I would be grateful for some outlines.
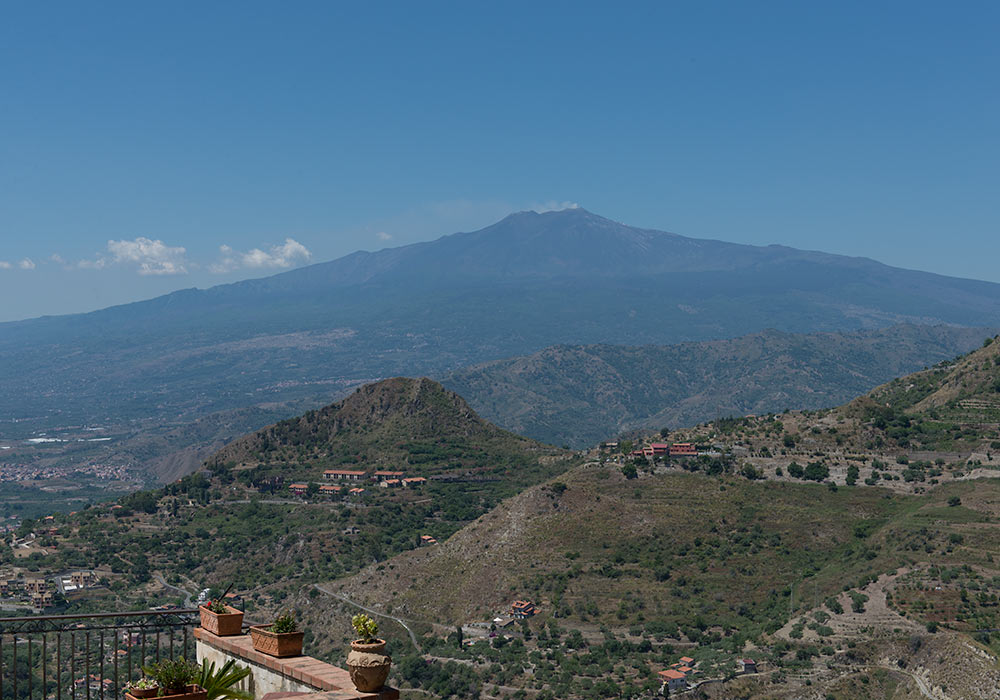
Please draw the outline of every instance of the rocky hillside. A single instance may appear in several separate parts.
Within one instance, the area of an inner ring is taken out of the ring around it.
[[[867,331],[800,335],[771,330],[732,339],[654,346],[593,345],[551,347],[531,355],[499,360],[456,371],[442,378],[443,384],[463,395],[487,418],[515,432],[556,444],[585,447],[634,429],[690,426],[720,417],[835,406],[866,392],[885,381],[959,355],[977,347],[996,330],[906,325]]]
[[[357,465],[351,468],[396,468],[426,474],[442,471],[471,470],[511,476],[517,469],[542,458],[563,455],[562,451],[504,431],[479,417],[461,397],[431,380],[398,377],[363,386],[343,400],[295,418],[285,420],[234,441],[209,458],[206,463],[210,467],[226,464],[241,468],[269,465],[287,465],[294,470],[327,468],[339,465]]]

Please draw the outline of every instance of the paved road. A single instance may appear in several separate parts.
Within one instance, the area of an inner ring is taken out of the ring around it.
[[[392,620],[396,622],[406,629],[417,651],[422,653],[421,647],[415,634],[403,619],[377,611],[359,604],[351,600],[343,595],[332,591],[326,588],[321,584],[314,584],[314,588],[321,592],[359,609],[376,616]]]
[[[188,608],[193,606],[192,595],[187,591],[167,583],[161,574],[154,572],[153,577],[160,585],[169,590],[175,591],[179,595],[184,596],[184,602],[183,607]]]
[[[903,668],[887,666],[880,667],[893,672],[901,673],[913,679],[919,691],[927,698],[931,700],[941,700],[942,696],[934,694],[931,687],[919,676]]]

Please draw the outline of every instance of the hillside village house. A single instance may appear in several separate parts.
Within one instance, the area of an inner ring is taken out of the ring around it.
[[[324,484],[319,487],[319,493],[326,495],[334,495],[340,492],[342,487],[340,486],[329,484]]]
[[[433,537],[429,535],[420,535],[420,543],[422,546],[426,545],[430,545],[437,544],[437,540]]]
[[[288,486],[291,492],[296,495],[304,495],[308,490],[309,483],[293,483]]]
[[[752,659],[747,658],[737,660],[737,672],[746,674],[751,673],[757,673],[757,667],[756,662]]]
[[[402,479],[403,486],[410,487],[415,487],[420,486],[426,483],[427,479],[423,477],[411,477]]]
[[[668,692],[677,692],[686,688],[686,675],[678,670],[672,669],[668,669],[659,672],[658,675],[665,685]]]
[[[368,472],[356,470],[330,470],[325,470],[323,474],[325,479],[336,480],[360,481],[365,479]]]
[[[382,488],[395,488],[401,486],[402,483],[400,479],[396,478],[387,479],[380,482],[379,485]]]
[[[46,579],[33,577],[25,579],[24,588],[29,595],[36,595],[48,590],[49,585]]]
[[[359,496],[364,493],[365,489],[356,487],[349,490],[348,493],[353,496]]]
[[[372,476],[372,479],[376,481],[383,481],[391,479],[401,479],[404,475],[404,471],[375,471]]]
[[[525,619],[534,615],[536,611],[534,604],[530,601],[518,600],[512,603],[511,608],[511,616],[518,619]]]
[[[93,571],[76,571],[71,573],[70,578],[72,584],[78,588],[84,588],[96,585],[97,581],[97,577]]]
[[[691,443],[675,443],[670,446],[669,451],[669,456],[697,456],[698,454],[696,447]]]

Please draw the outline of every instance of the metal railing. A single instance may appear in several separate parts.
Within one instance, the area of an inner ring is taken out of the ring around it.
[[[69,615],[45,615],[0,618],[0,700],[112,700],[122,697],[122,688],[129,682],[142,676],[142,666],[167,658],[193,658],[195,646],[189,630],[198,623],[198,609],[184,609]]]

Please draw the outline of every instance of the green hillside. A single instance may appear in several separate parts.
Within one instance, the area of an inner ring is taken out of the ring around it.
[[[158,489],[123,496],[117,507],[97,506],[71,516],[57,516],[58,534],[53,541],[59,548],[38,563],[55,571],[82,565],[105,567],[116,580],[120,606],[152,601],[151,572],[158,570],[178,581],[199,581],[199,586],[229,584],[279,599],[305,582],[337,576],[418,546],[421,534],[445,538],[507,498],[580,462],[573,454],[507,433],[479,418],[462,399],[430,380],[397,378],[366,386],[337,404],[273,425],[234,442],[208,460],[207,468]],[[321,473],[332,466],[360,471],[395,470],[427,481],[406,487],[380,488],[378,480],[339,483],[324,479]],[[311,484],[307,494],[297,495],[288,488],[294,483]],[[335,493],[322,492],[320,486],[340,486]],[[348,494],[350,487],[365,489],[362,494]]]
[[[455,625],[494,618],[518,599],[532,600],[541,612],[517,633],[517,646],[496,652],[487,644],[465,652],[425,638],[439,656],[476,661],[482,689],[503,685],[539,689],[559,698],[597,698],[605,679],[640,696],[640,688],[656,687],[655,673],[685,653],[695,658],[703,678],[731,679],[736,657],[752,655],[769,673],[760,683],[729,682],[727,697],[760,698],[834,697],[843,698],[907,697],[907,676],[894,676],[892,687],[905,694],[870,695],[870,681],[885,657],[910,659],[921,646],[964,658],[967,680],[949,680],[953,698],[969,698],[970,679],[998,679],[995,665],[968,652],[974,642],[1000,653],[1000,634],[975,631],[999,627],[1000,569],[993,560],[999,533],[1000,479],[950,484],[920,496],[894,494],[886,489],[749,481],[736,476],[646,472],[631,480],[614,467],[589,464],[513,498],[436,547],[407,553],[328,586],[354,601],[410,620]],[[924,662],[936,674],[950,674],[929,652]],[[505,672],[498,675],[488,662],[501,659]]]
[[[719,417],[774,412],[788,408],[819,409],[843,403],[892,378],[950,359],[979,346],[993,330],[902,325],[884,329],[853,332],[798,335],[771,330],[738,338],[663,346],[590,345],[552,347],[531,355],[500,360],[456,371],[443,378],[443,383],[469,400],[485,417],[516,432],[554,443],[585,447],[633,429],[689,426]]]

